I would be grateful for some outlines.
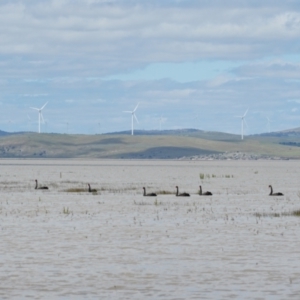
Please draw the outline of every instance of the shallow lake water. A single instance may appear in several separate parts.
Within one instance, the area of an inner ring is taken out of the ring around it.
[[[159,161],[91,160],[0,160],[0,299],[237,299],[300,299],[300,218],[291,214],[300,209],[300,161]],[[284,192],[284,197],[269,197],[269,184],[273,184],[274,192]],[[206,197],[197,195],[200,186],[212,192],[214,196]],[[191,193],[191,197],[175,197],[175,185],[183,192]],[[143,186],[150,192],[158,192],[158,197],[142,197]],[[35,179],[39,179],[39,186],[47,185],[50,190],[34,190]],[[96,189],[98,193],[87,193],[87,183]]]

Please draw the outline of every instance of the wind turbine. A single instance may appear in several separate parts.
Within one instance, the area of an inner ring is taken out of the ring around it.
[[[161,116],[159,120],[160,124],[160,130],[161,132],[161,128],[162,124],[164,121],[163,117]]]
[[[244,122],[247,127],[247,124],[245,118],[247,113],[249,109],[249,107],[244,114],[243,116],[238,116],[236,117],[241,118],[241,138],[243,141],[244,131]]]
[[[48,102],[46,102],[41,108],[37,108],[31,107],[30,108],[38,111],[38,133],[40,133],[40,127],[41,119],[44,124],[44,119],[42,114],[42,110],[44,109]]]
[[[139,105],[139,103],[138,103],[133,111],[124,111],[122,112],[131,113],[131,135],[134,135],[133,122],[134,117],[136,121],[138,123],[139,123],[135,113]]]
[[[67,128],[66,131],[67,129],[66,134],[69,134],[69,123],[70,122],[66,121],[66,126]]]
[[[269,132],[270,134],[270,123],[272,122],[269,117],[266,117],[267,121],[268,134]]]
[[[199,114],[197,114],[196,117],[195,117],[192,119],[196,121],[195,122],[194,126],[195,124],[195,129],[199,129],[197,128],[198,126],[197,127],[198,123],[197,125],[199,118]]]

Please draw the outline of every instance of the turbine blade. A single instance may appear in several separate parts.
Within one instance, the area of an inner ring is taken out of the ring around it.
[[[134,113],[136,111],[139,105],[139,103],[138,103],[133,111]]]
[[[41,109],[41,110],[45,108],[44,107],[49,103],[47,102],[46,102]]]
[[[243,117],[245,117],[249,109],[249,107],[244,114]]]
[[[134,113],[131,111],[124,111],[122,112],[129,113]]]
[[[40,113],[41,119],[43,124],[44,123],[45,123],[42,113]]]
[[[138,124],[139,122],[135,114],[133,113],[135,119]]]
[[[248,128],[248,126],[246,120],[247,119],[243,119],[244,122],[247,128]]]
[[[29,107],[32,109],[39,111],[39,109],[34,107]]]

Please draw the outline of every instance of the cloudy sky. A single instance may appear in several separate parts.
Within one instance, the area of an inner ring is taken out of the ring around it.
[[[48,132],[91,134],[131,129],[131,116],[123,111],[133,109],[140,102],[136,113],[139,121],[135,126],[139,129],[159,129],[161,117],[163,129],[194,128],[205,130],[239,133],[241,126],[238,116],[243,115],[248,108],[246,133],[250,134],[268,131],[267,118],[271,120],[270,127],[272,131],[300,127],[300,2],[296,0],[153,0],[47,0],[39,1],[1,0],[0,5],[0,129],[7,131],[38,130],[38,113],[28,107],[41,107],[48,102],[43,112],[45,122],[41,130]]]

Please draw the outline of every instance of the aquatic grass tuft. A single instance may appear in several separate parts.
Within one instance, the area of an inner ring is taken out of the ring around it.
[[[63,207],[63,214],[65,214],[69,215],[70,213],[69,208],[67,207]]]
[[[257,218],[266,217],[280,217],[284,215],[285,214],[275,213],[256,213],[254,214]]]
[[[276,213],[255,213],[254,215],[259,218],[264,217],[278,217],[289,216],[293,216],[300,217],[300,209],[296,210],[290,212]]]
[[[175,194],[175,191],[169,191],[164,190],[156,192],[156,194],[164,195],[168,195]]]
[[[75,193],[86,192],[89,190],[86,188],[70,188],[63,191],[70,193]]]
[[[154,202],[154,204],[155,206],[162,205],[162,202],[159,202],[157,199],[157,197]]]
[[[208,174],[200,173],[199,176],[201,180],[205,179],[216,178],[234,178],[234,175],[227,174],[223,175],[225,174],[221,175],[211,174],[212,175]]]
[[[134,205],[152,205],[152,203],[142,201],[140,202],[136,202],[134,199]]]
[[[293,211],[292,210],[291,215],[295,216],[300,217],[300,209],[298,210]]]

